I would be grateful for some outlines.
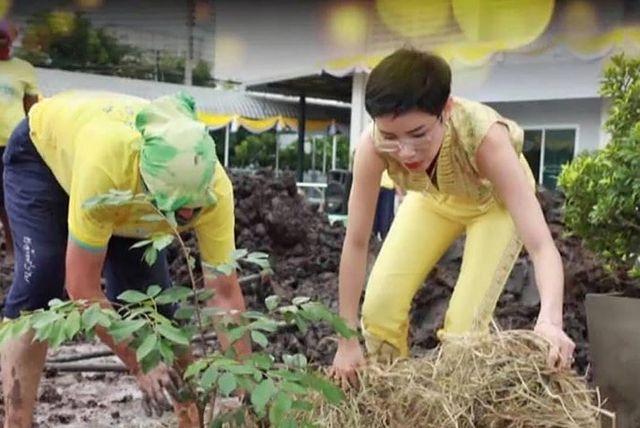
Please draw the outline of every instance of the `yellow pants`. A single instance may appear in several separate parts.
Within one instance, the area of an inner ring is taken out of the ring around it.
[[[409,312],[413,297],[433,267],[457,237],[466,232],[466,239],[461,270],[445,316],[444,327],[437,334],[478,332],[487,330],[500,294],[518,256],[522,245],[509,212],[500,204],[493,201],[484,205],[470,203],[455,197],[442,194],[425,194],[409,192],[402,203],[371,272],[366,290],[362,313],[362,327],[367,349],[372,354],[384,357],[408,356],[408,344]]]

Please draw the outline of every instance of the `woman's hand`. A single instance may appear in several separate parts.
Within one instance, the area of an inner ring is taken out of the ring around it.
[[[552,368],[563,369],[570,368],[574,361],[573,355],[575,347],[575,343],[566,334],[560,326],[544,319],[539,319],[534,328],[534,332],[548,341],[551,345],[547,361],[548,366]]]
[[[358,379],[357,370],[364,365],[365,361],[364,355],[360,343],[356,337],[351,339],[340,339],[337,352],[334,358],[332,366],[329,372],[330,377],[337,381],[343,389],[347,389],[351,386],[358,386]]]

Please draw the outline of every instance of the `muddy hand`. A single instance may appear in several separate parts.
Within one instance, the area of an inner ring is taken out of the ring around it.
[[[173,407],[171,401],[176,401],[181,380],[176,371],[162,363],[147,373],[139,373],[136,377],[139,386],[143,394],[143,408],[147,416],[151,416],[155,412],[158,416],[162,415],[164,411],[170,411]]]

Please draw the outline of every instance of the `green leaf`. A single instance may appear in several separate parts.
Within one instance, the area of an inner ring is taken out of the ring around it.
[[[74,310],[70,312],[66,320],[65,327],[65,335],[67,339],[72,339],[80,331],[81,323],[81,316],[79,310]]]
[[[292,409],[306,411],[311,411],[314,409],[314,405],[310,402],[306,400],[297,400],[292,403]]]
[[[147,373],[151,370],[158,366],[161,361],[160,353],[155,351],[150,353],[147,357],[140,361],[140,366],[142,369],[143,373]]]
[[[129,320],[134,319],[140,317],[140,315],[150,314],[154,312],[154,308],[147,306],[140,306],[126,313],[126,315],[125,319]]]
[[[227,309],[215,307],[205,307],[201,309],[201,313],[204,317],[213,318],[223,315],[227,313]]]
[[[50,330],[49,335],[49,344],[52,349],[56,348],[64,342],[66,338],[66,325],[65,320],[61,319],[53,323]]]
[[[99,325],[106,328],[110,327],[113,321],[117,320],[121,317],[111,308],[99,308],[97,323]]]
[[[187,263],[189,268],[193,270],[194,269],[196,268],[196,259],[192,256],[188,255],[190,256],[187,256]]]
[[[151,297],[152,298],[158,295],[162,290],[162,288],[160,286],[156,285],[150,285],[152,286],[148,287],[146,292],[147,296]]]
[[[233,343],[241,339],[246,333],[248,329],[246,326],[241,326],[230,329],[227,334],[229,341]]]
[[[290,367],[305,369],[307,365],[307,359],[305,355],[299,353],[294,355],[284,354],[282,357],[284,364]]]
[[[251,333],[251,337],[252,341],[258,344],[263,348],[267,347],[269,343],[267,337],[262,333],[258,331],[252,331]]]
[[[246,361],[252,364],[256,367],[262,370],[268,370],[272,367],[274,362],[274,358],[270,355],[262,353],[254,352],[248,357]]]
[[[148,245],[152,243],[153,241],[150,239],[146,239],[137,242],[130,247],[130,249],[134,249],[143,247]]]
[[[174,228],[177,228],[178,226],[175,216],[175,212],[168,212],[166,213],[165,214],[165,218],[168,223]]]
[[[175,354],[173,350],[164,340],[160,339],[157,347],[159,351],[160,355],[162,359],[166,364],[170,366],[174,364],[175,358]]]
[[[92,197],[85,200],[82,205],[83,208],[88,210],[102,204],[106,198],[105,195],[98,195],[93,197]]]
[[[149,246],[145,251],[143,255],[143,257],[145,261],[149,266],[153,266],[157,260],[158,252],[154,246]]]
[[[200,302],[208,300],[214,297],[215,293],[212,289],[206,288],[207,289],[202,289],[198,290],[197,295],[197,300]]]
[[[303,395],[307,393],[308,391],[306,388],[297,383],[289,381],[283,381],[280,386],[281,390],[294,394],[299,395]]]
[[[130,321],[125,320],[114,322],[109,329],[109,333],[113,338],[115,342],[120,342],[130,337],[137,331],[141,328],[145,326],[146,322],[145,320],[134,320]]]
[[[304,377],[303,381],[307,386],[323,394],[323,395],[328,402],[332,404],[337,404],[341,402],[345,397],[343,391],[338,387],[332,383],[320,377],[316,376],[312,374],[308,374]]]
[[[219,265],[214,268],[215,270],[216,271],[226,276],[227,276],[231,275],[234,271],[236,269],[235,264],[229,264],[231,263],[227,264],[223,264]]]
[[[299,310],[299,308],[297,306],[293,305],[288,305],[286,306],[285,306],[278,308],[278,312],[282,313],[283,314],[290,313],[294,314],[298,312]]]
[[[211,365],[203,372],[200,379],[200,386],[206,390],[210,390],[213,385],[217,379],[219,374],[218,370],[215,366]]]
[[[179,286],[175,286],[164,290],[156,299],[156,303],[160,304],[177,303],[183,301],[192,295],[193,293],[192,289],[187,287]]]
[[[10,333],[13,322],[14,321],[8,320],[3,320],[5,321],[0,321],[0,346],[4,344],[4,342],[10,338]]]
[[[231,252],[231,259],[234,260],[238,260],[243,258],[248,254],[248,250],[244,249],[237,249]]]
[[[69,300],[65,301],[63,301],[57,298],[54,298],[48,302],[48,306],[53,309],[57,309],[59,310],[74,305],[74,302]]]
[[[301,314],[306,318],[311,321],[318,321],[322,320],[329,321],[333,319],[336,315],[329,310],[326,306],[320,303],[316,302],[311,302],[300,305],[302,309]]]
[[[93,329],[98,322],[101,316],[100,308],[99,304],[92,304],[89,308],[84,310],[82,314],[82,323],[84,327],[85,331]]]
[[[238,388],[245,391],[252,391],[255,387],[257,383],[253,381],[253,379],[249,377],[243,376],[241,376],[236,378],[238,384]]]
[[[227,396],[234,391],[237,385],[236,379],[234,375],[230,373],[225,373],[218,378],[218,384],[221,395]]]
[[[33,313],[31,320],[31,327],[37,330],[42,328],[49,324],[54,322],[63,316],[53,311],[43,310],[44,311]]]
[[[120,294],[117,298],[127,303],[139,303],[149,299],[150,297],[146,294],[136,290],[130,289],[132,290],[127,290]]]
[[[153,242],[153,246],[157,251],[161,251],[172,243],[174,239],[174,236],[170,234],[163,234],[165,235],[160,235],[152,237]]]
[[[34,337],[34,341],[38,341],[42,342],[45,341],[49,341],[53,339],[53,335],[51,333],[52,329],[53,331],[54,324],[55,323],[50,323],[45,325],[39,329],[37,329]]]
[[[308,329],[308,324],[301,316],[297,315],[296,315],[294,319],[296,325],[299,330],[302,334],[306,334],[306,333]]]
[[[307,297],[299,296],[301,297],[296,297],[292,299],[292,304],[297,306],[301,305],[310,301],[310,299],[311,298]]]
[[[264,313],[257,311],[248,310],[246,311],[245,311],[240,314],[243,318],[251,320],[260,320],[265,319],[269,320],[269,319]]]
[[[197,360],[188,366],[184,373],[183,378],[186,379],[192,377],[200,372],[206,367],[208,363],[206,360],[200,359],[201,360]]]
[[[269,422],[273,425],[278,426],[283,420],[286,415],[292,408],[293,400],[286,394],[279,392],[276,397],[273,403],[269,409]]]
[[[250,324],[249,327],[254,330],[260,330],[270,332],[276,332],[278,328],[278,322],[271,319],[265,318],[260,320],[255,321]]]
[[[249,263],[255,264],[264,270],[268,270],[270,268],[270,264],[268,258],[268,254],[261,252],[252,252],[246,256],[245,261]]]
[[[258,251],[249,253],[247,257],[249,258],[256,259],[265,259],[269,257],[269,254],[262,252],[256,252]]]
[[[274,295],[270,295],[272,296],[268,296],[265,300],[265,304],[268,310],[271,311],[275,310],[279,305],[281,300],[280,296]]]
[[[232,365],[225,367],[228,372],[237,375],[254,375],[258,370],[251,366],[243,364],[234,364],[236,365]]]
[[[295,420],[290,418],[286,418],[281,421],[277,424],[276,428],[298,428],[298,426]],[[318,428],[311,425],[309,426],[304,427],[306,428]]]
[[[138,362],[142,361],[155,347],[157,342],[157,336],[153,335],[148,335],[143,341],[141,345],[137,348],[136,353],[136,358]]]
[[[183,332],[179,329],[167,324],[161,324],[157,326],[157,331],[163,336],[173,342],[177,344],[188,346],[189,344],[189,337]]]
[[[301,382],[304,378],[305,373],[297,372],[290,371],[289,369],[285,370],[286,369],[277,369],[275,370],[270,370],[268,374],[272,377],[278,377],[288,381],[295,382]]]
[[[276,394],[277,390],[272,379],[265,379],[257,385],[255,389],[251,392],[251,402],[254,409],[259,415],[263,413],[267,404],[272,397]]]
[[[174,316],[174,318],[178,320],[187,320],[192,319],[195,313],[195,309],[193,306],[187,305],[182,305],[175,311]]]

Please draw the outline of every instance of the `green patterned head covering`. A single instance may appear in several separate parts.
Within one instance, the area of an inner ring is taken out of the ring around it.
[[[196,119],[195,102],[191,96],[183,93],[170,96],[166,96],[153,100],[136,115],[136,127],[143,137],[140,156],[140,170],[144,183],[152,196],[158,209],[164,212],[173,212],[181,208],[198,208],[214,204],[215,200],[211,187],[217,162],[214,142],[203,124]]]

